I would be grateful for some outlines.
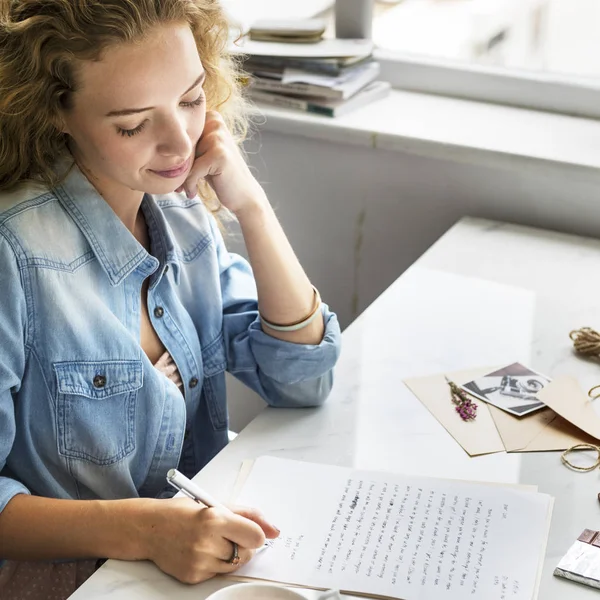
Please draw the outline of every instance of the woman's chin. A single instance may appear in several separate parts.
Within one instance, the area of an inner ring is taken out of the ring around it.
[[[183,182],[177,181],[172,181],[174,182],[155,183],[146,186],[144,192],[153,195],[164,195],[174,193],[178,193],[177,191],[183,184]],[[185,196],[185,191],[182,192]]]

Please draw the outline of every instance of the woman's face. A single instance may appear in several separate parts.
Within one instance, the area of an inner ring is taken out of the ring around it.
[[[121,44],[109,48],[100,61],[83,61],[78,72],[79,89],[73,96],[73,108],[63,113],[64,131],[71,136],[70,149],[79,165],[100,191],[117,194],[129,190],[159,194],[171,192],[184,182],[194,159],[194,150],[204,128],[206,108],[202,87],[204,72],[191,30],[186,24],[173,24],[159,27],[143,41],[137,44]]]

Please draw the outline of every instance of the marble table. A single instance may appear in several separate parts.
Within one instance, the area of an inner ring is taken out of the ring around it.
[[[561,465],[559,453],[499,454],[470,458],[402,383],[405,378],[473,367],[521,361],[549,376],[573,374],[585,389],[600,382],[600,364],[575,357],[568,334],[572,329],[587,325],[600,330],[600,241],[466,217],[454,226],[359,317],[344,333],[344,346],[332,395],[323,408],[302,410],[266,409],[196,477],[196,481],[224,500],[229,498],[242,460],[266,454],[302,460],[430,476],[536,485],[556,498],[539,596],[540,600],[581,600],[597,598],[595,590],[553,577],[552,572],[560,558],[584,528],[600,528],[599,472],[575,473]],[[110,560],[71,597],[78,600],[202,599],[228,583],[220,578],[194,586],[181,585],[148,562],[132,563]],[[306,598],[317,597],[309,591]]]

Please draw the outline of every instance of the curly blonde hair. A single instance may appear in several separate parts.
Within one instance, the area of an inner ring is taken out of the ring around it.
[[[99,60],[106,49],[113,44],[135,42],[147,36],[152,28],[165,23],[186,22],[190,25],[206,75],[204,86],[207,110],[219,111],[239,143],[245,138],[247,130],[247,115],[239,84],[243,75],[239,63],[227,53],[229,24],[218,0],[0,0],[0,191],[7,190],[24,181],[36,181],[54,188],[62,178],[53,168],[57,160],[68,154],[67,137],[58,127],[60,111],[72,107],[72,94],[78,90],[76,62],[82,60]],[[213,199],[206,185],[200,192],[205,202]]]

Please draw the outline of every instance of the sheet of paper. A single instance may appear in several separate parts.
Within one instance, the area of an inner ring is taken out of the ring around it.
[[[306,463],[262,456],[256,461],[239,498],[238,503],[259,507],[283,531],[268,551],[262,552],[238,571],[238,575],[318,588],[337,588],[344,591],[409,600],[457,600],[472,596],[489,600],[531,600],[535,597],[548,531],[552,499],[547,495],[483,484],[403,476]]]
[[[324,39],[318,43],[308,44],[294,44],[256,41],[244,39],[238,43],[231,44],[228,49],[235,54],[246,54],[256,56],[266,56],[296,58],[334,58],[358,56],[369,56],[373,49],[373,44],[370,40],[356,39]]]
[[[283,84],[292,83],[304,83],[328,87],[331,88],[342,85],[354,79],[361,77],[363,73],[373,70],[371,62],[356,68],[349,72],[336,76],[331,76],[324,74],[310,73],[300,69],[290,68],[284,69],[281,80]]]

